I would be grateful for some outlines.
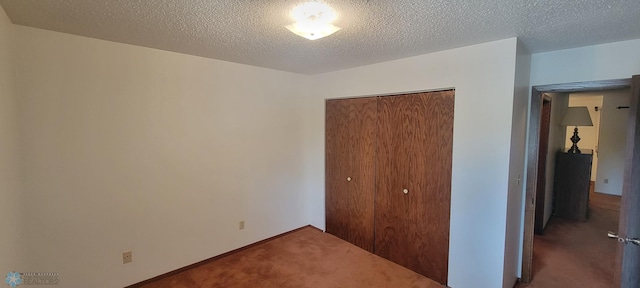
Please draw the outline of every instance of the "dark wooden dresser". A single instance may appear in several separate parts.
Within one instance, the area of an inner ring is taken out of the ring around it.
[[[557,154],[555,171],[554,188],[555,199],[554,214],[557,217],[582,221],[587,221],[588,217],[588,209],[592,162],[592,150],[584,149],[581,154],[566,153],[564,151]]]

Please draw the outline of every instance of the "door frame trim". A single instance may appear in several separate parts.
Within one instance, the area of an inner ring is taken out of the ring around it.
[[[584,92],[598,90],[611,90],[631,87],[631,78],[621,79],[567,83],[535,86],[532,87],[528,120],[529,125],[527,145],[526,149],[527,153],[527,167],[525,201],[525,206],[522,261],[521,282],[528,283],[532,280],[533,247],[533,242],[535,223],[535,206],[537,183],[537,172],[539,148],[540,128],[540,121],[542,109],[542,95],[545,93],[563,93]]]

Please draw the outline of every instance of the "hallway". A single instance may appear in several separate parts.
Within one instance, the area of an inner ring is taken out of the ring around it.
[[[607,231],[617,231],[620,205],[620,197],[591,192],[589,205],[590,219],[586,222],[579,222],[552,217],[546,228],[544,235],[535,235],[533,253],[533,280],[529,285],[519,284],[515,287],[560,288],[592,288],[611,287],[613,279],[614,260],[616,254],[617,242],[607,237]]]

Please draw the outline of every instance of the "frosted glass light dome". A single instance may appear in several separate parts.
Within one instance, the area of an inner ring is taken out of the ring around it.
[[[306,38],[310,40],[314,40],[331,35],[341,29],[331,23],[337,18],[336,13],[332,8],[325,4],[320,2],[306,2],[294,8],[291,12],[291,17],[297,21],[285,27],[292,32],[298,35]]]

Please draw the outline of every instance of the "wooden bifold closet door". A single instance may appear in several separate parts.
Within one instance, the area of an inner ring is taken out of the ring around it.
[[[331,100],[326,101],[326,231],[373,253],[397,263],[443,284],[447,282],[448,267],[452,147],[453,127],[454,90],[437,92],[429,92],[392,96]]]
[[[452,144],[453,132],[453,91],[446,91],[397,96],[380,97],[378,103],[377,180],[377,189],[375,201],[375,253],[443,284],[447,282],[448,270]]]
[[[332,100],[326,102],[326,151],[325,170],[326,175],[325,188],[326,232],[334,235],[373,253],[374,220],[372,216],[374,212],[375,170],[375,149],[377,102],[375,98],[359,98],[355,99]]]

